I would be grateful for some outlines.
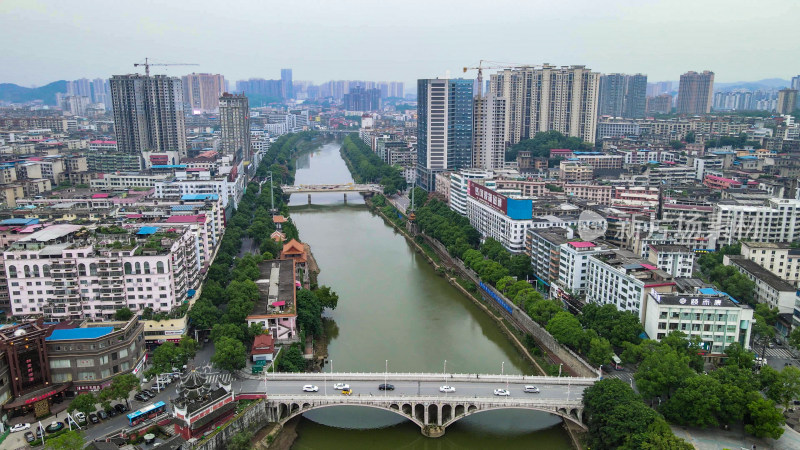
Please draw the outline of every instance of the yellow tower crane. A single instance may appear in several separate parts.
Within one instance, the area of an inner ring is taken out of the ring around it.
[[[493,61],[481,60],[480,59],[478,67],[463,67],[463,72],[465,73],[469,70],[478,70],[477,79],[478,89],[477,93],[477,97],[482,97],[483,89],[483,77],[482,70],[511,69],[516,68],[522,66],[521,64],[505,63]],[[484,66],[484,63],[492,64],[488,66]]]
[[[150,72],[150,66],[196,66],[200,64],[192,63],[150,63],[149,58],[145,58],[145,63],[134,63],[134,67],[143,66],[145,67],[146,74],[149,78]]]

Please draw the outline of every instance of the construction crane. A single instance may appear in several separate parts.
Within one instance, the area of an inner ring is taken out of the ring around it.
[[[483,89],[483,77],[482,70],[487,69],[487,70],[502,69],[511,69],[522,66],[521,64],[503,63],[494,61],[480,60],[478,67],[464,67],[463,72],[465,73],[469,70],[478,70],[477,79],[478,89],[477,93],[477,97],[481,97]],[[494,65],[488,66],[484,66],[483,63],[489,63]]]
[[[149,63],[149,58],[145,58],[145,63],[134,63],[134,67],[143,66],[145,67],[146,74],[149,78],[150,72],[150,66],[196,66],[200,64],[188,63]]]

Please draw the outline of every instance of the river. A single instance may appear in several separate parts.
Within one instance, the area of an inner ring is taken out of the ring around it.
[[[291,216],[298,227],[301,239],[309,244],[320,268],[319,282],[330,287],[339,294],[338,309],[326,314],[329,362],[325,370],[383,372],[386,367],[393,372],[441,372],[446,369],[450,373],[491,373],[534,374],[534,369],[518,352],[488,316],[436,273],[423,257],[415,253],[402,236],[367,209],[360,194],[348,194],[346,206],[341,193],[312,194],[312,206],[306,194],[291,196]],[[432,439],[423,437],[416,425],[390,412],[360,407],[332,407],[306,412],[297,429],[298,437],[292,449],[365,449],[386,448],[427,449],[484,448],[499,445],[504,449],[571,449],[571,444],[559,418],[545,413],[522,410],[490,411],[469,416],[448,427],[444,438]],[[297,158],[295,184],[341,184],[353,181],[336,143],[328,143]]]

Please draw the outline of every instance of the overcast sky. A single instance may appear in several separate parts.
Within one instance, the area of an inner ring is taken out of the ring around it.
[[[462,66],[476,66],[481,59],[522,64],[584,65],[598,72],[646,73],[650,81],[675,80],[686,70],[714,70],[718,82],[790,77],[800,73],[800,0],[491,0],[487,1],[395,0],[263,0],[259,1],[229,0],[0,0],[0,32],[4,43],[0,57],[0,81],[37,86],[59,79],[93,78],[134,72],[133,63],[148,57],[161,62],[199,63],[198,67],[153,67],[153,72],[178,76],[192,71],[220,73],[232,81],[253,77],[280,78],[280,68],[292,68],[295,80],[327,81],[332,79],[395,80],[410,83],[419,78],[461,75]]]

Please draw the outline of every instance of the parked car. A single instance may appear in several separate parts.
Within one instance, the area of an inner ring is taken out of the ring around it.
[[[24,434],[25,440],[29,443],[31,443],[35,441],[35,438],[33,433],[29,431]]]
[[[527,393],[540,393],[540,391],[538,387],[531,385],[526,385],[524,388],[524,392]]]
[[[508,390],[504,389],[495,389],[494,391],[494,395],[499,396],[510,396],[510,392]]]
[[[77,422],[82,423],[86,423],[86,416],[84,413],[80,412],[75,412],[72,416]]]
[[[779,338],[774,338],[774,343],[779,346],[781,346],[783,343],[781,339]]]
[[[109,416],[104,410],[99,410],[97,413],[98,417],[102,420],[108,420]]]
[[[156,396],[156,392],[155,394],[151,389],[145,389],[141,392],[143,392],[150,396],[151,398]]]
[[[106,411],[109,417],[114,417],[120,414],[119,413],[115,408],[114,408],[112,407],[107,410]]]
[[[115,408],[117,412],[121,414],[127,411],[129,409],[123,404],[117,404],[115,405],[114,406],[114,410]]]
[[[456,391],[455,387],[450,386],[446,385],[442,385],[444,386],[440,386],[439,391],[445,393],[451,393],[456,392]]]
[[[100,422],[100,421],[98,417],[95,413],[91,413],[88,417],[89,421],[93,424],[96,424]]]
[[[393,390],[395,389],[394,385],[390,384],[380,384],[378,387],[379,390]]]
[[[31,427],[30,423],[22,423],[11,426],[10,431],[12,433],[30,429]]]
[[[134,395],[134,399],[141,402],[145,402],[147,399],[146,395],[142,393],[138,393]]]
[[[349,389],[350,388],[349,384],[343,383],[338,383],[334,384],[334,389],[341,390]]]
[[[302,389],[305,392],[318,392],[319,389],[318,386],[312,385],[304,385]]]

